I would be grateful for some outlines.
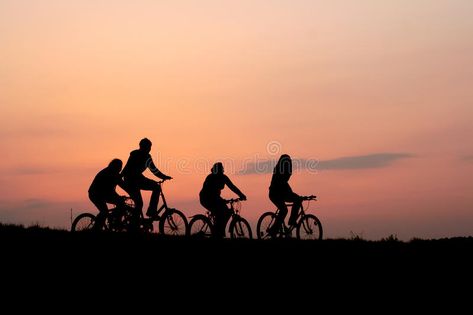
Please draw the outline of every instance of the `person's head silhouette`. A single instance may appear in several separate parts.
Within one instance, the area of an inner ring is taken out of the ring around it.
[[[215,174],[223,174],[224,172],[224,168],[222,163],[220,162],[218,162],[214,164],[211,170],[212,173]]]
[[[140,140],[139,144],[140,150],[144,151],[148,153],[151,151],[152,142],[147,138],[144,138]]]
[[[109,163],[108,167],[115,172],[118,173],[122,170],[123,162],[119,159],[114,159]]]
[[[274,170],[274,172],[280,174],[291,175],[292,173],[292,160],[290,156],[286,154],[282,154],[284,155],[281,155],[278,161]]]

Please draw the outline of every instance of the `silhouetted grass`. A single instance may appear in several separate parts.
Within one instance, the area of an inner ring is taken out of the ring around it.
[[[292,239],[270,240],[203,240],[180,237],[169,237],[153,234],[103,233],[72,233],[66,230],[48,228],[36,225],[28,227],[0,223],[0,238],[4,248],[13,251],[20,249],[51,251],[61,250],[62,253],[77,254],[80,247],[85,256],[88,252],[105,253],[116,250],[118,255],[127,251],[142,251],[149,256],[170,256],[181,257],[187,255],[200,255],[203,260],[207,256],[228,255],[235,259],[242,257],[250,259],[259,258],[264,261],[277,260],[288,261],[302,257],[311,257],[324,261],[336,262],[342,260],[355,259],[369,263],[371,259],[379,260],[388,259],[403,260],[414,259],[445,259],[449,257],[453,259],[469,259],[473,251],[473,237],[464,237],[430,240],[414,239],[408,242],[400,241],[394,234],[378,241],[371,241],[356,237],[349,239],[331,239],[320,241],[304,241]],[[356,261],[351,261],[350,264],[356,264]]]
[[[321,292],[335,296],[357,296],[370,300],[379,295],[402,304],[404,300],[397,300],[397,294],[404,295],[408,292],[414,296],[420,291],[457,290],[468,285],[471,279],[473,262],[473,238],[466,237],[432,240],[415,239],[408,242],[400,241],[393,235],[379,241],[370,241],[359,238],[347,239],[331,239],[320,241],[302,241],[287,239],[272,241],[250,240],[200,240],[185,238],[165,237],[158,235],[135,235],[124,233],[72,233],[68,231],[37,226],[26,227],[17,225],[0,224],[1,259],[0,264],[4,280],[11,285],[27,283],[29,291],[51,294],[43,288],[49,286],[56,290],[56,294],[67,293],[63,287],[78,291],[72,299],[91,296],[91,290],[95,290],[95,296],[101,295],[104,290],[115,290],[114,300],[133,291],[153,295],[164,292],[168,298],[185,292],[190,296],[199,296],[201,301],[218,292],[229,292],[248,301],[261,302],[260,295],[276,291],[282,294],[304,295],[311,300]],[[416,298],[408,303],[421,301]]]

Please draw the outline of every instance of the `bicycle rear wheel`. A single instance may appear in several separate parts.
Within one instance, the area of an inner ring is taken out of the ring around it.
[[[268,232],[271,227],[272,227],[275,221],[275,213],[271,212],[267,212],[260,216],[258,220],[257,225],[257,238],[260,239],[271,239],[271,235]]]
[[[185,216],[181,211],[174,209],[168,209],[163,215],[160,220],[159,227],[160,232],[164,235],[181,236],[188,236],[188,222]]]
[[[321,240],[323,236],[323,232],[322,225],[319,219],[315,215],[309,214],[304,216],[298,225],[296,229],[296,234],[298,239],[315,240]]]
[[[89,231],[93,229],[95,222],[96,218],[94,214],[88,213],[82,213],[74,219],[74,220],[71,227],[71,232],[85,231]]]
[[[230,235],[232,239],[240,238],[251,239],[252,239],[252,233],[251,228],[247,220],[241,217],[237,217],[231,221],[229,229]]]
[[[189,233],[191,237],[196,238],[209,238],[213,236],[213,226],[209,218],[204,215],[199,214],[194,216],[189,223]]]

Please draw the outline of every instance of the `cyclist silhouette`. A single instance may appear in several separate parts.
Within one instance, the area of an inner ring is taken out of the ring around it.
[[[298,212],[302,204],[302,200],[300,196],[293,192],[288,182],[292,174],[292,161],[290,156],[284,153],[279,159],[273,171],[271,183],[269,189],[269,197],[279,210],[279,213],[274,224],[269,231],[270,234],[275,234],[278,232],[282,225],[288,212],[286,202],[292,202],[293,204],[288,224],[295,226]]]
[[[199,195],[201,204],[215,216],[215,233],[216,237],[223,238],[225,235],[225,228],[227,223],[233,212],[232,210],[227,207],[227,201],[220,196],[222,188],[224,190],[225,185],[243,200],[246,200],[246,196],[238,189],[224,173],[224,168],[222,162],[216,162],[211,169],[211,174],[208,175],[205,180]]]
[[[98,209],[99,213],[96,217],[96,223],[94,226],[97,230],[101,230],[105,222],[108,212],[107,203],[118,205],[123,205],[124,201],[122,197],[116,193],[116,186],[118,185],[123,189],[125,189],[125,185],[121,178],[120,172],[123,164],[120,159],[113,159],[106,168],[102,169],[95,177],[88,190],[89,198]]]
[[[143,206],[143,201],[141,193],[141,190],[147,190],[152,191],[148,208],[146,215],[151,217],[157,214],[158,199],[159,199],[161,188],[159,183],[146,177],[142,174],[148,167],[155,176],[164,180],[171,179],[173,178],[164,174],[155,166],[155,165],[150,154],[152,143],[149,139],[143,138],[139,143],[139,149],[132,151],[122,173],[126,187],[126,191],[128,192],[134,203],[137,214],[141,215]]]

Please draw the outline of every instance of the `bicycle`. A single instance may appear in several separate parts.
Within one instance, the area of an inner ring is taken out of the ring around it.
[[[229,232],[232,239],[243,238],[252,239],[252,233],[251,228],[247,220],[240,216],[241,208],[241,199],[239,198],[233,199],[225,200],[230,206],[232,213],[231,217],[227,223]],[[215,236],[215,217],[208,209],[205,214],[199,214],[192,216],[189,225],[189,233],[191,237],[210,238]]]
[[[128,223],[133,215],[134,205],[130,197],[121,196],[124,201],[124,205],[118,205],[108,210],[105,220],[104,224],[99,230],[106,231],[123,231],[127,230]],[[78,215],[74,220],[71,227],[71,232],[86,231],[90,231],[95,229],[96,215],[91,213],[85,212]]]
[[[163,202],[161,206],[153,217],[145,218],[142,212],[140,212],[138,220],[136,218],[136,210],[130,197],[124,197],[125,203],[122,207],[120,205],[110,209],[106,217],[105,224],[102,230],[115,232],[130,231],[138,229],[141,231],[149,233],[156,231],[164,235],[185,236],[188,234],[188,222],[184,214],[180,211],[176,209],[168,207],[162,188],[161,187],[160,196]],[[96,216],[90,213],[82,213],[75,218],[71,227],[71,232],[93,230]],[[161,184],[166,180],[162,180],[157,183]]]
[[[275,222],[276,217],[279,215],[280,210],[278,209],[274,212],[267,212],[261,215],[257,223],[257,235],[259,239],[280,238],[284,237],[291,238],[295,229],[297,239],[302,239],[321,240],[323,236],[323,229],[320,221],[314,214],[306,214],[306,210],[309,208],[309,203],[305,209],[303,204],[302,204],[297,217],[295,225],[288,226],[283,222],[280,230],[274,235],[272,235],[268,232]],[[301,199],[309,202],[313,200],[316,201],[316,196],[312,195],[310,196],[302,196]],[[292,203],[286,203],[287,206],[292,206]]]

